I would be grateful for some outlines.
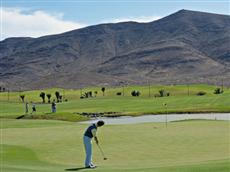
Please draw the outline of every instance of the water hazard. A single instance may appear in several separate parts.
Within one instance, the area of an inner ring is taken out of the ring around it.
[[[128,116],[116,117],[112,118],[110,117],[106,117],[96,118],[88,121],[80,122],[81,123],[93,123],[101,119],[102,120],[104,120],[106,124],[132,124],[141,123],[160,122],[167,122],[184,120],[195,119],[217,120],[230,120],[230,113],[203,113],[199,114],[171,114],[165,115],[167,114],[157,115],[146,115],[135,117]]]

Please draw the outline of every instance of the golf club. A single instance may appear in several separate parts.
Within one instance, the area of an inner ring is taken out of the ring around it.
[[[104,153],[101,148],[99,144],[97,144],[98,147],[103,157],[103,160],[107,160],[107,158],[106,158]]]

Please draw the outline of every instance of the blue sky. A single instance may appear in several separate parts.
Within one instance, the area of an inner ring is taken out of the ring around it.
[[[230,14],[230,5],[228,0],[176,0],[178,1],[170,0],[116,0],[61,0],[1,0],[1,40],[8,37],[23,36],[37,37],[49,34],[61,33],[66,31],[100,23],[128,21],[147,22],[155,20],[163,17],[182,9],[186,9],[200,11],[223,14]]]

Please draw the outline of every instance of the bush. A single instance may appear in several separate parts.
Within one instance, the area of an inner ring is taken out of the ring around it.
[[[222,94],[224,92],[221,88],[217,88],[214,90],[214,94]]]
[[[93,91],[88,91],[90,92],[85,92],[83,95],[82,94],[80,98],[82,99],[85,98],[89,98],[93,97],[92,92]]]
[[[206,92],[202,91],[200,91],[195,95],[200,96],[206,95]]]
[[[138,91],[135,90],[131,92],[131,95],[136,97],[140,96],[141,93]]]
[[[165,93],[165,90],[161,89],[163,90],[159,90],[159,93],[160,97],[164,97]]]
[[[123,94],[121,92],[117,92],[116,94],[117,96],[121,96]]]
[[[165,96],[170,96],[170,93],[165,91],[164,89],[159,90],[159,94],[157,94],[158,95],[157,97],[165,97]],[[155,95],[157,95],[155,94]],[[156,96],[155,97],[156,97]]]

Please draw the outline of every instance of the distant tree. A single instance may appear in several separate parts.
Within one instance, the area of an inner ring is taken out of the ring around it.
[[[5,92],[6,90],[7,89],[3,87],[2,90],[2,92]]]
[[[48,99],[48,103],[51,103],[50,98],[51,100],[52,95],[49,93],[46,95]]]
[[[131,92],[131,95],[136,97],[140,96],[141,93],[138,91],[135,90]]]
[[[221,88],[217,88],[214,90],[214,94],[222,94],[224,92]]]
[[[40,96],[42,99],[43,103],[45,103],[45,94],[46,93],[42,92],[41,91]]]
[[[55,93],[55,94],[57,102],[59,102],[59,98],[60,94],[57,90]]]
[[[94,91],[95,98],[97,96],[98,92],[96,91]]]
[[[20,95],[20,97],[23,103],[24,103],[24,101],[25,95]]]
[[[102,87],[101,90],[103,92],[103,96],[104,96],[105,88],[106,87]]]
[[[164,97],[165,93],[165,90],[161,89],[162,90],[159,90],[160,97]]]
[[[0,85],[0,92],[2,92],[2,87]]]

